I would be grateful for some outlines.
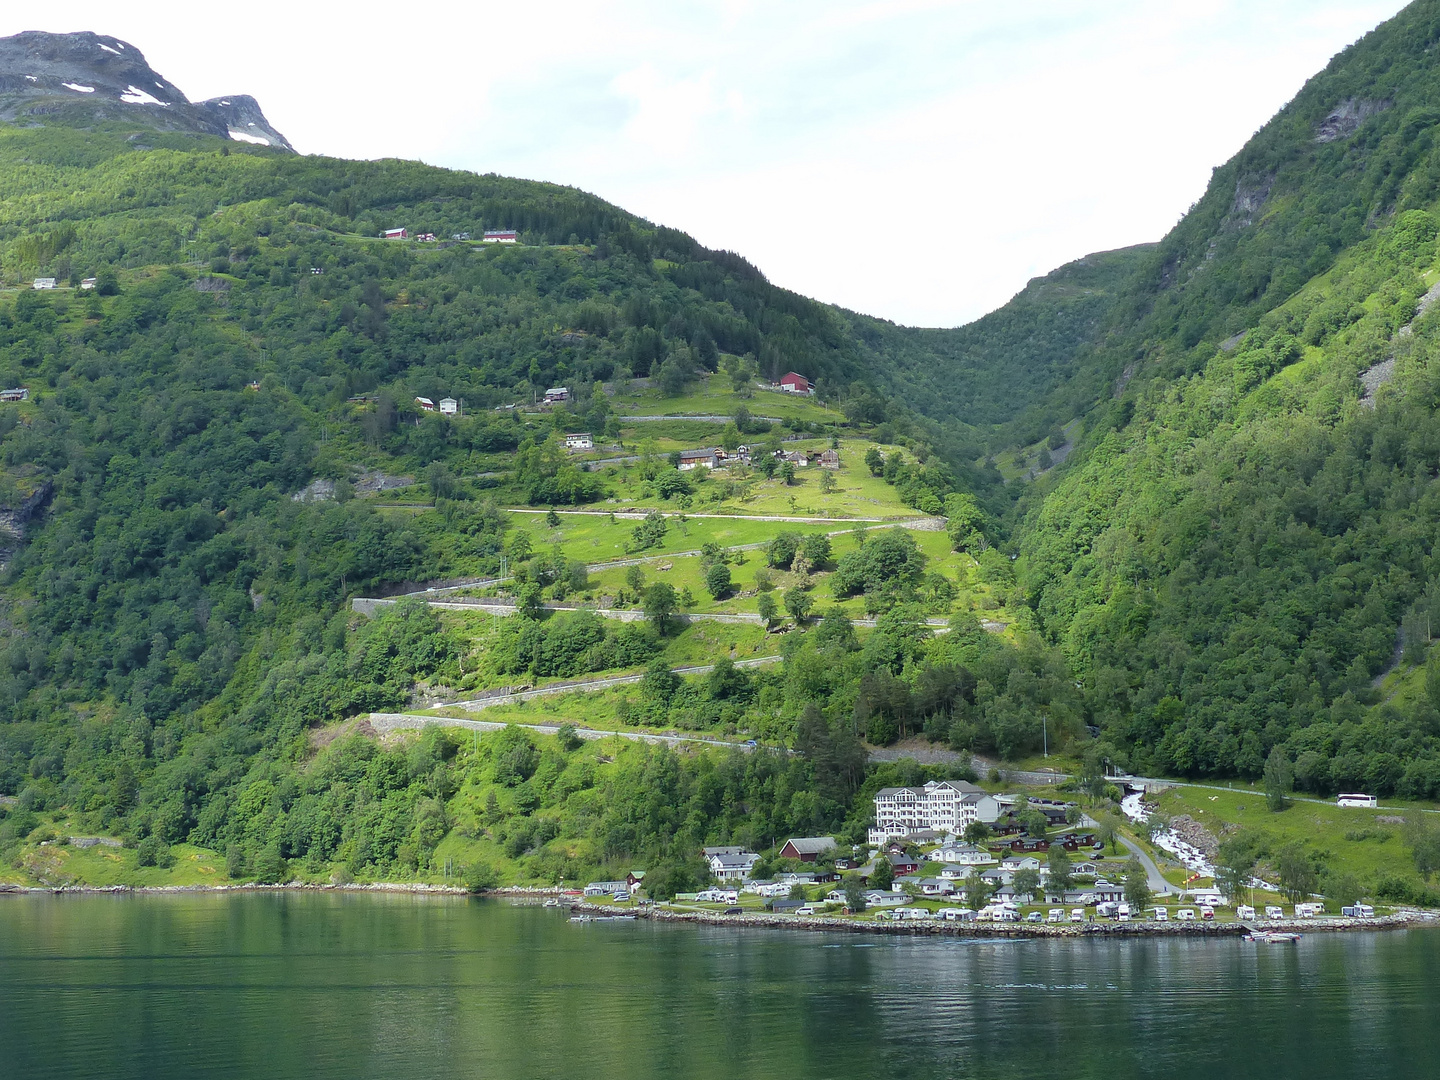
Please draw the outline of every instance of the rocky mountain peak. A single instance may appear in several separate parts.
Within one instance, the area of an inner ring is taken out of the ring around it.
[[[66,118],[88,115],[101,119],[135,122],[151,129],[213,135],[294,152],[288,140],[271,126],[253,97],[236,94],[192,103],[181,90],[151,68],[138,48],[117,38],[88,32],[63,34],[29,31],[0,39],[0,120],[25,123],[60,115]]]

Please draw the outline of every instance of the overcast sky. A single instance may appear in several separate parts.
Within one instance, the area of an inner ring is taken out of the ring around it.
[[[144,6],[71,0],[52,8],[3,5],[0,36],[27,29],[96,31],[126,40],[193,99],[250,92],[299,151],[360,158],[395,157],[576,185],[712,246],[740,251],[780,286],[906,324],[956,325],[1001,305],[1030,278],[1089,252],[1158,239],[1202,192],[1211,168],[1229,157],[1334,54],[1403,6],[1398,0],[1062,0],[892,0],[695,0],[653,0],[314,5],[264,0],[220,7],[152,0]]]

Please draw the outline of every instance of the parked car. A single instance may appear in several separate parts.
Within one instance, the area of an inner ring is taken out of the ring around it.
[[[611,896],[612,901],[619,902],[627,902],[630,900],[630,896],[629,892],[623,891],[616,891]]]
[[[731,906],[724,909],[723,914],[732,915],[743,914],[743,909],[739,906]]]
[[[1031,923],[1041,923],[1044,921],[1044,917],[1039,911],[1029,913],[1026,917],[1026,922]]]

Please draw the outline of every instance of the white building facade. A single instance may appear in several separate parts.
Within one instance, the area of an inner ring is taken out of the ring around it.
[[[931,781],[923,787],[898,787],[881,789],[874,798],[876,823],[869,833],[870,844],[879,844],[927,831],[956,835],[973,822],[993,823],[1001,812],[995,798],[973,784],[963,781]]]

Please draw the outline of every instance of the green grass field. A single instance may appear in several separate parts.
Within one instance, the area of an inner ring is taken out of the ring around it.
[[[1159,801],[1161,810],[1171,816],[1187,814],[1218,835],[1229,835],[1237,827],[1254,831],[1272,850],[1294,840],[1308,847],[1326,870],[1352,873],[1364,886],[1372,886],[1380,877],[1391,875],[1412,881],[1419,880],[1410,851],[1403,842],[1400,825],[1391,820],[1419,807],[1387,800],[1387,809],[1338,808],[1334,804],[1293,800],[1285,811],[1269,811],[1262,791],[1237,785],[1234,790],[1213,790],[1201,787],[1176,787],[1163,792]]]
[[[37,882],[49,885],[80,883],[95,887],[118,885],[140,887],[213,885],[227,882],[223,856],[211,851],[186,844],[175,844],[170,850],[176,861],[171,868],[138,866],[136,850],[103,846],[80,848],[66,844],[52,843],[34,848],[25,854],[23,868],[8,866],[0,868],[0,882],[30,883]],[[55,830],[63,832],[63,824]]]
[[[832,531],[842,525],[800,523],[785,525],[740,519],[714,519],[689,517],[677,509],[670,510],[662,504],[656,507],[669,519],[663,542],[654,547],[632,552],[625,550],[639,521],[592,514],[559,512],[560,525],[548,526],[545,513],[514,513],[509,516],[512,526],[529,530],[531,546],[534,551],[552,551],[557,548],[568,559],[581,559],[590,564],[623,559],[660,557],[681,551],[698,550],[708,541],[728,547],[767,542],[782,527],[805,533]]]
[[[666,398],[658,389],[626,387],[610,398],[611,410],[620,416],[689,415],[710,415],[731,416],[743,405],[753,416],[800,420],[825,424],[846,423],[844,414],[826,407],[812,398],[767,390],[756,387],[748,398],[732,391],[728,376],[712,375],[689,387],[683,395]]]

